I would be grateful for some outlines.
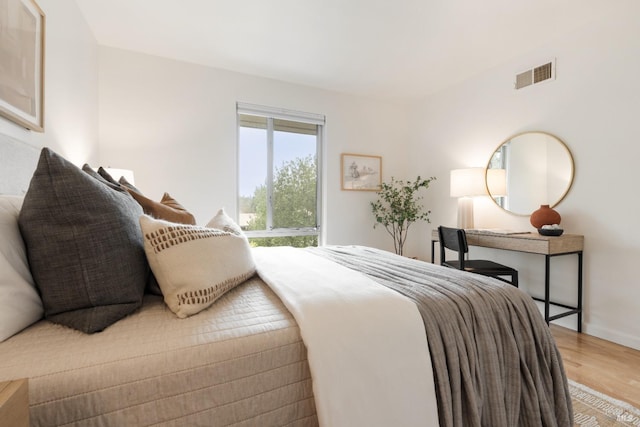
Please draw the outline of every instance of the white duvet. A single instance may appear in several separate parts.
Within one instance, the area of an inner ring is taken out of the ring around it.
[[[437,408],[431,363],[423,322],[416,306],[412,301],[357,272],[299,249],[282,247],[266,249],[256,248],[254,253],[258,274],[282,300],[297,321],[307,349],[319,422],[321,426],[341,427],[374,426],[389,427],[438,426]]]

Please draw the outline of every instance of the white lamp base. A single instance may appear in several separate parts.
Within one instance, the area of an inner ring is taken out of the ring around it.
[[[458,219],[457,224],[458,228],[467,229],[474,229],[474,219],[473,221],[474,214],[473,209],[474,201],[472,197],[460,197],[458,200]]]

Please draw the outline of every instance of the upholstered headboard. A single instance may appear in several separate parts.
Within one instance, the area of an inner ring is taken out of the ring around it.
[[[27,190],[39,157],[40,149],[6,135],[0,133],[0,194],[19,195],[24,195]]]

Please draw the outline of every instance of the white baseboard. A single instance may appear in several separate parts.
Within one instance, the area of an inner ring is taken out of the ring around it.
[[[590,335],[628,347],[638,350],[640,350],[640,337],[622,333],[618,331],[587,323],[583,323],[583,332]]]
[[[583,326],[582,331],[583,333],[635,349],[640,350],[640,337],[622,333],[618,331],[606,328],[588,323],[583,321]],[[577,329],[577,315],[572,315],[554,321],[551,323],[576,331]],[[542,315],[544,312],[544,305],[541,301],[536,301],[536,303]],[[563,309],[551,306],[551,315],[561,312]]]

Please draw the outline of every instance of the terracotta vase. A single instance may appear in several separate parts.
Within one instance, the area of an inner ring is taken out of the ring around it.
[[[561,220],[560,214],[548,205],[541,205],[539,209],[533,212],[530,217],[530,222],[536,229],[540,229],[544,225],[559,224]]]

